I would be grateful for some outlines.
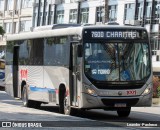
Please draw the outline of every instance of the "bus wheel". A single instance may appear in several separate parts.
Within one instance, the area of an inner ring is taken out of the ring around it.
[[[64,96],[64,114],[66,115],[70,115],[71,113],[70,114],[71,108],[69,104],[68,96]]]
[[[69,96],[65,96],[64,99],[64,114],[67,115],[74,115],[76,113],[76,109],[72,108],[71,107],[69,103]]]
[[[64,91],[63,94],[61,92],[60,97],[59,105],[60,109],[59,107],[60,113],[67,115],[73,115],[74,113],[74,109],[70,107],[69,100],[69,95],[68,97]]]
[[[121,117],[128,117],[130,113],[131,109],[131,107],[125,107],[127,108],[118,109],[117,112],[118,116]]]
[[[22,92],[22,97],[23,105],[26,107],[32,107],[33,103],[29,100],[28,99],[28,93],[26,87],[27,86],[24,86]]]

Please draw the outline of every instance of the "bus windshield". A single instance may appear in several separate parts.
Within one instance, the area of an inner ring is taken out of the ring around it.
[[[103,42],[99,43],[86,43],[88,42],[84,43],[84,50],[85,48],[84,55],[84,61],[85,59],[84,65],[84,69],[85,75],[89,78],[93,80],[100,81],[132,81],[143,80],[147,78],[150,74],[151,73],[150,64],[149,47],[148,43],[135,42],[115,43],[107,43]]]

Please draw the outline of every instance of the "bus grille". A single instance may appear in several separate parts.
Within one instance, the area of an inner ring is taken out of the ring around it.
[[[102,83],[93,83],[96,88],[101,89],[115,89],[113,90],[118,89],[122,89],[120,90],[127,89],[138,89],[143,87],[144,83],[138,84],[116,84]]]
[[[124,103],[128,106],[127,107],[136,105],[139,100],[138,98],[133,98],[131,99],[101,99],[101,101],[102,101],[104,105],[113,107],[116,103]]]

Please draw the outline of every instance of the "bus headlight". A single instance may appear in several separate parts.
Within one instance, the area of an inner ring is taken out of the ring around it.
[[[89,86],[88,85],[84,85],[86,89],[86,92],[90,95],[97,96],[97,95],[94,89],[93,89]]]
[[[88,94],[96,96],[96,94],[94,90],[90,88],[87,88],[87,92]]]
[[[146,88],[142,94],[142,95],[146,95],[150,93],[152,89],[152,83],[150,83],[147,88]]]

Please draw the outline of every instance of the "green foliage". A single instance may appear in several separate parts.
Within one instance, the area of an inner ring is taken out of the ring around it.
[[[7,50],[12,53],[13,53],[14,43],[14,41],[9,41],[7,45]]]
[[[158,97],[160,97],[160,87],[159,85],[157,89],[158,91]]]
[[[4,31],[2,26],[0,26],[0,35],[4,35],[5,33],[5,31]]]

